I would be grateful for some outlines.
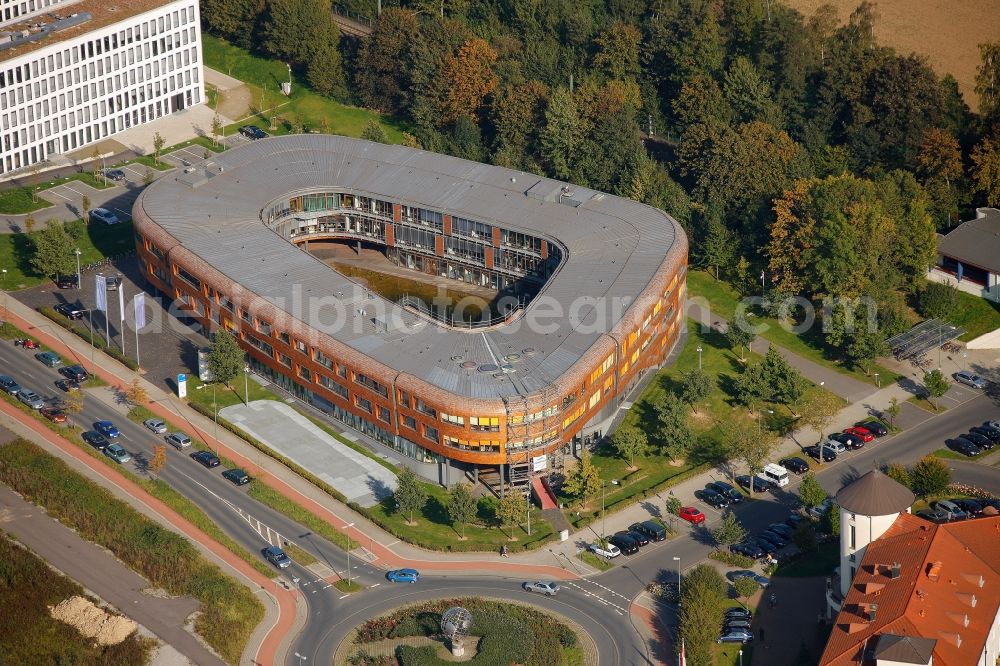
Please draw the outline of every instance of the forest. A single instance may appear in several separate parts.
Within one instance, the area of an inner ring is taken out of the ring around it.
[[[690,262],[748,294],[764,273],[771,303],[785,295],[867,297],[879,305],[880,338],[905,328],[904,309],[919,301],[926,269],[935,259],[936,234],[972,217],[977,206],[1000,204],[1000,43],[964,46],[981,50],[974,113],[952,76],[937,76],[923,56],[899,53],[875,42],[875,5],[864,1],[846,18],[826,4],[809,17],[770,0],[385,0],[368,39],[340,36],[325,0],[202,0],[202,20],[207,31],[254,52],[291,63],[317,92],[394,117],[410,128],[405,140],[426,149],[542,174],[638,200],[665,210],[686,228],[691,241]],[[337,9],[374,17],[376,0],[346,0]],[[845,348],[852,340],[830,340]]]

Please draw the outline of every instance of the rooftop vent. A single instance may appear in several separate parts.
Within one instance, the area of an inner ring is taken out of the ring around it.
[[[865,611],[865,615],[866,619],[870,622],[875,622],[878,606],[874,603],[868,605]]]
[[[939,579],[942,567],[943,566],[941,561],[936,561],[928,565],[927,574],[927,578],[933,581],[937,581]]]
[[[890,576],[890,579],[896,579],[900,578],[901,574],[901,563],[895,562],[891,567],[889,572]]]

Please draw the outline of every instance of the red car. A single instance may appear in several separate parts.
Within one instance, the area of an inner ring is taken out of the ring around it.
[[[679,512],[679,516],[683,519],[694,525],[702,523],[706,520],[705,514],[695,507],[682,507]]]
[[[860,426],[855,426],[845,429],[843,432],[860,438],[863,442],[868,443],[874,439],[875,435],[865,428]]]
[[[45,407],[40,410],[41,414],[51,421],[57,423],[64,423],[68,420],[66,414],[61,409],[54,407]]]

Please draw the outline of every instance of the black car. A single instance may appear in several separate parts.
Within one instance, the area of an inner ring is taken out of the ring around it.
[[[219,458],[214,454],[208,451],[198,451],[191,454],[192,458],[207,468],[213,468],[219,466],[221,463]]]
[[[786,519],[784,523],[794,530],[802,523],[806,522],[806,518],[800,514],[796,513],[791,513]]]
[[[125,172],[121,169],[106,169],[101,173],[108,179],[114,181],[121,181],[125,179]]]
[[[970,432],[961,436],[961,437],[970,441],[981,449],[991,449],[994,445],[992,441],[983,435],[974,432]]]
[[[864,442],[861,438],[851,434],[843,432],[838,433],[834,433],[830,435],[830,439],[842,443],[847,449],[859,449],[864,446]]]
[[[788,544],[788,538],[769,528],[760,534],[760,537],[762,537],[773,543],[780,548]]]
[[[786,540],[791,539],[794,531],[793,528],[784,523],[771,523],[766,530],[775,532]]]
[[[109,440],[103,435],[95,431],[85,431],[81,436],[84,441],[98,450],[103,452],[110,444]]]
[[[785,458],[779,461],[779,464],[787,470],[796,474],[803,474],[809,470],[809,466],[807,462],[798,457],[788,457],[790,458]]]
[[[79,390],[80,386],[78,382],[74,380],[65,378],[56,381],[55,386],[61,390],[68,393],[74,391]]]
[[[719,481],[706,484],[706,489],[711,490],[718,493],[729,500],[733,504],[739,503],[743,501],[743,497],[742,493],[731,485],[724,482]]]
[[[648,545],[650,541],[648,537],[644,533],[637,531],[629,530],[624,532],[630,537],[637,542],[640,547]]]
[[[59,372],[66,378],[79,382],[84,382],[89,378],[89,374],[85,368],[78,364],[76,364],[66,367],[60,368]]]
[[[11,377],[6,375],[0,375],[0,388],[11,395],[16,395],[21,390],[21,386]]]
[[[727,608],[725,612],[725,619],[734,618],[732,619],[741,618],[747,620],[751,620],[753,616],[749,609],[738,607]]]
[[[245,485],[250,483],[252,479],[245,471],[239,468],[225,470],[221,475],[236,485],[239,486]]]
[[[940,524],[949,522],[949,517],[946,511],[925,509],[916,513],[917,516],[927,521]]]
[[[730,552],[752,558],[756,560],[764,557],[765,553],[757,543],[748,541],[743,543],[733,544],[729,546]]]
[[[1000,443],[1000,429],[994,428],[991,426],[976,426],[970,429],[970,432],[979,434],[987,438],[994,444]]]
[[[758,535],[752,538],[752,541],[756,543],[764,552],[773,556],[777,555],[781,548],[778,544],[774,542],[770,539],[762,535]]]
[[[858,424],[859,426],[864,428],[870,432],[876,437],[882,437],[888,434],[888,429],[881,421],[871,420]]]
[[[820,448],[817,444],[803,448],[803,452],[807,455],[817,460],[820,460]],[[837,453],[828,447],[823,447],[822,452],[822,460],[825,462],[831,462],[837,459]]]
[[[635,523],[629,526],[629,531],[642,533],[651,541],[658,542],[666,540],[666,531],[665,527],[651,520],[647,520],[639,523]]]
[[[983,451],[969,440],[962,437],[957,437],[952,439],[948,439],[944,442],[948,448],[969,457],[975,456],[981,453]]]
[[[741,475],[736,477],[736,484],[750,492],[765,492],[771,489],[772,484],[755,476],[751,477],[748,475]],[[751,490],[751,483],[752,485],[752,491]]]
[[[78,320],[82,318],[86,312],[86,310],[80,306],[68,303],[60,303],[55,306],[54,309],[57,313],[71,320]]]
[[[268,135],[261,129],[254,125],[247,125],[239,128],[239,133],[250,140],[255,140],[264,138]]]
[[[77,275],[73,274],[69,275],[57,275],[56,282],[58,288],[65,289],[76,288],[78,285]]]
[[[977,517],[982,515],[984,506],[980,502],[970,499],[956,499],[951,501],[968,513],[972,517]]]
[[[619,532],[608,539],[609,542],[617,547],[623,554],[627,555],[636,554],[639,550],[639,544],[630,536],[625,532]]]
[[[695,492],[695,496],[704,502],[717,509],[724,509],[729,507],[730,503],[728,499],[713,490],[707,489]]]

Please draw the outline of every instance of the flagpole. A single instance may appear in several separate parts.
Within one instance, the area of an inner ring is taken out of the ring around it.
[[[118,290],[120,311],[120,322],[121,346],[122,354],[126,355],[125,349],[124,328],[124,286],[121,281],[118,286]]]
[[[135,326],[134,324],[136,343],[136,364],[140,365],[139,346],[139,328],[145,325],[144,298],[143,292],[140,291],[134,296],[133,301],[134,318]]]

